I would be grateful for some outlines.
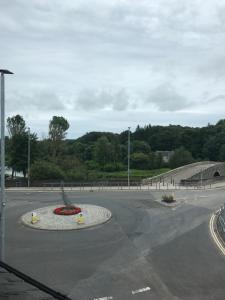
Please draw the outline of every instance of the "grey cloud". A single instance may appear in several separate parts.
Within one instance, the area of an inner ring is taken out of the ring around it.
[[[60,62],[64,62],[67,70],[76,69],[78,64],[87,59],[101,66],[105,62],[114,63],[116,62],[126,66],[128,62],[135,65],[143,62],[145,66],[153,67],[160,72],[164,70],[166,65],[171,65],[180,69],[188,65],[195,69],[194,61],[202,59],[202,49],[208,48],[211,43],[211,36],[206,40],[207,35],[214,26],[222,30],[223,21],[217,12],[222,5],[216,0],[213,6],[208,1],[202,10],[201,2],[192,0],[185,2],[178,0],[173,0],[171,5],[166,0],[148,1],[99,1],[93,0],[91,6],[88,1],[47,1],[42,2],[35,0],[30,1],[22,0],[15,0],[12,6],[9,1],[0,0],[3,4],[3,8],[0,14],[0,27],[5,29],[6,34],[2,37],[6,40],[5,46],[9,45],[8,40],[14,41],[22,46],[23,54],[20,49],[21,61],[34,59],[36,52],[46,64],[50,58],[49,67]],[[69,56],[70,63],[65,62]],[[9,46],[8,52],[12,52]],[[210,17],[206,14],[210,12]]]
[[[209,57],[208,61],[205,61],[205,63],[200,65],[198,68],[199,73],[203,76],[217,79],[224,78],[225,76],[225,56],[218,53],[217,54]]]
[[[116,111],[122,111],[128,108],[129,104],[129,97],[127,93],[124,89],[120,89],[119,91],[111,91],[103,90],[99,91],[91,90],[86,89],[86,90],[81,91],[77,99],[75,104],[75,108],[82,110],[93,110],[109,108]]]
[[[174,111],[183,109],[191,105],[187,99],[195,99],[195,104],[201,103],[201,96],[207,85],[210,95],[225,93],[222,80],[225,73],[225,58],[222,52],[225,45],[224,3],[220,0],[190,0],[186,1],[174,0],[115,0],[111,1],[101,0],[64,0],[43,0],[16,0],[12,1],[0,0],[0,37],[3,47],[0,48],[0,58],[2,67],[8,68],[15,72],[15,76],[7,80],[7,99],[7,105],[10,111],[24,110],[29,114],[33,110],[41,114],[55,110],[62,110],[66,114],[74,115],[73,108],[80,109],[79,115],[82,119],[88,109],[90,113],[102,114],[102,110],[109,109],[111,118],[118,111],[130,110],[136,112],[143,107],[143,97],[133,99],[133,93],[145,95],[150,85],[159,87],[150,92],[145,103],[150,111],[153,103],[159,110],[158,117],[162,111]],[[84,91],[78,95],[76,104],[73,96],[71,105],[66,100],[68,95],[77,95],[80,90]],[[175,82],[176,88],[171,85],[163,82]],[[21,92],[9,94],[12,89]],[[109,90],[101,87],[114,87]],[[211,77],[215,79],[212,84]]]
[[[188,106],[189,104],[186,98],[178,93],[177,93],[175,89],[172,85],[168,83],[165,83],[160,85],[151,91],[150,92],[146,100],[146,103],[151,103],[155,105],[159,110],[164,111],[178,111]]]
[[[214,103],[222,101],[225,101],[225,95],[221,94],[210,98],[203,102],[206,103],[210,103],[208,104],[213,103]]]
[[[43,90],[45,91],[37,91],[32,94],[23,94],[16,92],[12,93],[11,92],[7,98],[7,111],[10,112],[16,112],[17,110],[21,111],[22,110],[27,111],[31,110],[44,112],[47,111],[47,112],[58,111],[65,109],[65,106],[62,99],[60,99],[58,95],[57,95],[53,92],[47,91]]]

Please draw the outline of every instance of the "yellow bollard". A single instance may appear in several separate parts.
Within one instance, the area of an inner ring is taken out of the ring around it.
[[[81,225],[85,223],[83,214],[81,213],[80,213],[76,221],[78,225]]]
[[[32,212],[31,219],[31,223],[34,224],[38,222],[40,220],[35,212]]]

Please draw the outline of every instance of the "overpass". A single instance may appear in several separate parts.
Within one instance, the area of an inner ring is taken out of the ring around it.
[[[185,185],[192,184],[196,184],[200,182],[208,183],[212,183],[223,180],[225,181],[225,162],[202,161],[204,162],[198,162],[190,164],[174,169],[163,174],[158,175],[153,177],[144,179],[141,184],[147,185],[146,184],[162,182],[170,184],[181,184]]]

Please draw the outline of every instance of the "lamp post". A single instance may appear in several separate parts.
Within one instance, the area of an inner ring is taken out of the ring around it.
[[[28,180],[28,187],[30,187],[30,129],[28,126],[28,170],[27,174]]]
[[[200,176],[201,180],[201,189],[202,187],[202,181],[203,177],[202,179],[203,176],[202,171],[203,173],[203,169],[201,169],[201,178]]]
[[[128,186],[130,189],[130,127],[128,127]]]
[[[0,213],[0,260],[3,261],[5,260],[5,207],[6,203],[5,198],[5,80],[4,75],[7,74],[13,74],[12,72],[4,69],[0,69],[1,79],[1,192]]]

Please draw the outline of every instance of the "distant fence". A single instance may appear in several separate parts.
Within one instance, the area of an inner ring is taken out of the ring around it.
[[[187,189],[185,190],[192,189],[207,189],[211,188],[211,184],[206,185],[202,182],[201,184],[189,185],[183,186],[185,185],[175,183],[174,180],[172,183],[158,182],[149,181],[148,184],[143,185],[141,180],[136,181],[132,180],[130,182],[130,186],[128,186],[128,182],[123,180],[115,181],[117,180],[100,180],[96,181],[64,181],[63,183],[65,188],[71,190],[89,191],[96,190],[156,190],[172,190]],[[38,188],[42,188],[45,190],[55,190],[61,188],[62,180],[43,180],[41,181],[30,181],[30,187]],[[6,184],[7,189],[11,187],[16,187],[20,188],[27,187],[27,180],[14,180],[8,181],[7,179]]]
[[[63,183],[64,187],[109,187],[116,186],[120,187],[123,186],[127,186],[128,184],[127,180],[96,180],[94,181],[63,181]],[[60,187],[62,183],[62,181],[60,180],[35,180],[30,182],[30,187]],[[11,187],[27,187],[28,185],[27,179],[15,179],[11,180],[6,180],[6,187],[10,188]],[[136,187],[141,185],[141,179],[139,180],[130,180],[130,186]]]
[[[21,178],[15,179],[11,179],[7,178],[5,182],[5,183],[6,188],[15,187],[27,187],[28,183],[27,185],[27,179]]]

